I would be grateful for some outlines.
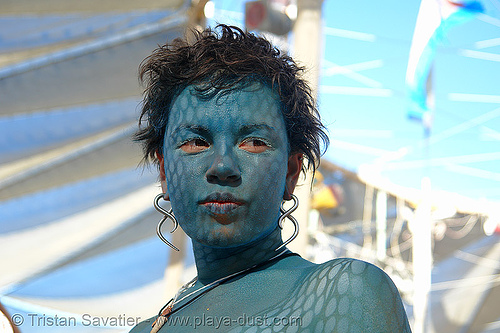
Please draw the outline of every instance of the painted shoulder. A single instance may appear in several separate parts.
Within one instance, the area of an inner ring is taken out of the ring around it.
[[[270,323],[278,322],[282,324],[286,322],[286,326],[274,326],[273,331],[309,332],[313,333],[346,332],[373,333],[388,332],[400,333],[411,332],[399,294],[389,277],[381,270],[375,266],[360,260],[347,259],[337,259],[315,266],[303,279],[297,290],[291,294],[287,300],[258,314],[268,319]],[[249,327],[236,329],[230,332],[269,332],[270,327],[263,326],[258,330],[254,327]]]
[[[323,319],[324,325],[324,332],[411,332],[406,314],[398,290],[388,275],[375,265],[360,260],[348,258],[339,258],[319,265],[307,280],[309,292],[314,292],[321,299],[318,292],[322,293],[324,297],[324,305],[320,315]]]

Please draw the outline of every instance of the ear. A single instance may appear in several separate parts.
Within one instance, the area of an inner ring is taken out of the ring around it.
[[[156,150],[156,155],[158,159],[159,163],[160,180],[161,184],[162,191],[164,194],[164,199],[168,201],[169,197],[167,187],[165,170],[164,161],[163,155],[157,151]]]
[[[303,153],[295,153],[290,156],[288,160],[288,166],[286,178],[286,183],[285,192],[283,196],[283,200],[292,200],[291,195],[293,192],[297,183],[302,167],[303,161]]]

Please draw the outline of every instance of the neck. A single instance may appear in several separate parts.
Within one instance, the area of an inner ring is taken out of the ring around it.
[[[283,243],[281,237],[281,230],[277,228],[268,235],[263,238],[242,246],[230,248],[216,248],[203,245],[193,241],[194,256],[198,274],[198,281],[204,284],[210,283],[216,280],[266,261],[280,253],[276,249]]]

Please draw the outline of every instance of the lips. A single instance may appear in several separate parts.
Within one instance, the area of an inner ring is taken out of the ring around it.
[[[229,193],[213,193],[209,195],[203,200],[198,202],[199,204],[203,206],[211,213],[215,215],[222,215],[230,213],[239,207],[244,204],[244,201],[236,198],[235,196]]]

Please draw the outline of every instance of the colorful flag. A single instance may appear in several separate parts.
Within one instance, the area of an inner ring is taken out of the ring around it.
[[[422,0],[417,18],[409,56],[406,78],[406,83],[410,105],[408,109],[408,118],[415,119],[423,122],[425,127],[429,127],[432,119],[428,105],[428,100],[430,73],[437,46],[451,27],[465,22],[476,14],[482,12],[483,8],[479,1],[437,0]]]

